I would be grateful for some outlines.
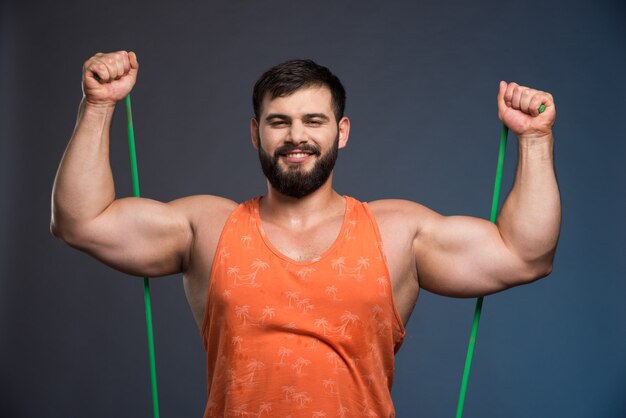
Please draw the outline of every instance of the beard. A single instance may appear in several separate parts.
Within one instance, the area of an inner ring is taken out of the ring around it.
[[[276,149],[273,156],[268,153],[259,146],[258,151],[260,161],[263,173],[274,188],[282,194],[295,198],[301,198],[310,194],[318,189],[326,182],[333,170],[338,154],[338,149],[339,135],[337,135],[332,147],[323,155],[318,147],[306,144],[300,145],[286,144]],[[305,171],[300,165],[290,166],[283,170],[279,165],[279,158],[285,153],[295,149],[309,152],[318,158],[310,171]]]

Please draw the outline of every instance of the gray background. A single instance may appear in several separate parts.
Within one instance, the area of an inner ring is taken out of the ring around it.
[[[626,16],[624,0],[439,2],[290,1],[146,2],[140,5],[117,0],[48,2],[5,0],[0,7],[0,186],[0,417],[149,417],[151,410],[141,279],[127,277],[66,246],[49,234],[50,198],[54,173],[72,130],[79,101],[81,64],[95,52],[123,49],[137,50],[141,66],[133,99],[142,195],[165,201],[191,194],[217,194],[239,201],[264,193],[265,185],[248,134],[251,86],[263,70],[288,58],[308,57],[330,67],[343,81],[348,91],[347,111],[353,126],[349,147],[340,153],[335,179],[337,191],[364,200],[392,197],[415,200],[443,213],[488,217],[500,126],[494,102],[499,79],[512,80],[552,92],[557,102],[556,157],[564,210],[562,234],[553,274],[545,280],[486,298],[465,411],[466,417],[626,417],[626,269],[624,261],[625,168]],[[455,410],[474,301],[447,299],[423,292],[410,322],[407,339],[398,356],[393,395],[399,417],[452,417]],[[201,417],[206,397],[204,351],[185,299],[179,276],[152,280],[161,417]],[[122,106],[114,121],[111,158],[119,197],[132,194]],[[512,137],[507,156],[506,186],[510,186],[517,147]]]

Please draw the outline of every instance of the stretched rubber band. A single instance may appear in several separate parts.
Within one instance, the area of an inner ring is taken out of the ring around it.
[[[457,405],[456,418],[462,418],[462,416],[473,356],[481,314],[483,302],[483,297],[479,297],[476,302],[468,347],[458,403]],[[504,123],[502,127],[498,158],[491,209],[490,220],[492,223],[496,223],[498,212],[502,179],[502,175],[508,134],[508,128]],[[543,113],[546,107],[542,104],[537,111]]]
[[[150,296],[149,279],[144,276],[144,298],[149,358],[150,367],[151,387],[153,414],[154,418],[159,418],[158,394],[157,385],[154,342],[152,319],[151,300]],[[134,133],[130,95],[127,95],[125,99],[130,157],[133,191],[135,197],[140,197],[136,152],[135,146]]]

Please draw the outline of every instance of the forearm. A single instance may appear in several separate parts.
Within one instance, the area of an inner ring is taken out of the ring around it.
[[[504,204],[497,223],[501,236],[510,249],[533,270],[540,272],[550,271],[560,229],[561,217],[560,197],[554,169],[553,150],[554,139],[551,134],[543,137],[520,137],[517,169],[513,187]]]
[[[52,198],[52,210],[51,229],[54,234],[61,236],[66,233],[93,219],[105,210],[115,200],[115,188],[109,160],[109,135],[110,125],[114,109],[113,105],[94,106],[89,104],[83,99],[80,105],[76,125],[73,133],[62,159],[54,182]]]

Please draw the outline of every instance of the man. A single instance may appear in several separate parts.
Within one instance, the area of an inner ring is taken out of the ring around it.
[[[51,230],[55,236],[117,269],[133,275],[154,277],[182,272],[186,294],[207,351],[209,397],[204,417],[229,416],[395,416],[390,394],[394,355],[404,338],[404,329],[421,288],[446,296],[469,297],[489,294],[544,277],[550,273],[560,226],[560,204],[552,157],[555,108],[551,94],[501,81],[497,99],[499,117],[519,138],[519,159],[515,183],[503,207],[497,225],[470,217],[444,217],[418,204],[400,200],[382,200],[365,204],[338,194],[332,189],[332,172],[338,149],[347,146],[351,121],[344,115],[345,93],[340,81],[325,68],[310,61],[289,61],[267,71],[255,85],[253,99],[255,116],[250,121],[251,138],[268,181],[268,195],[239,204],[216,196],[192,196],[166,203],[140,198],[115,199],[114,184],[108,158],[109,128],[115,104],[131,92],[139,67],[135,53],[122,51],[90,57],[83,66],[83,96],[75,129],[62,160],[54,184]],[[547,106],[544,113],[537,112],[541,104]]]

